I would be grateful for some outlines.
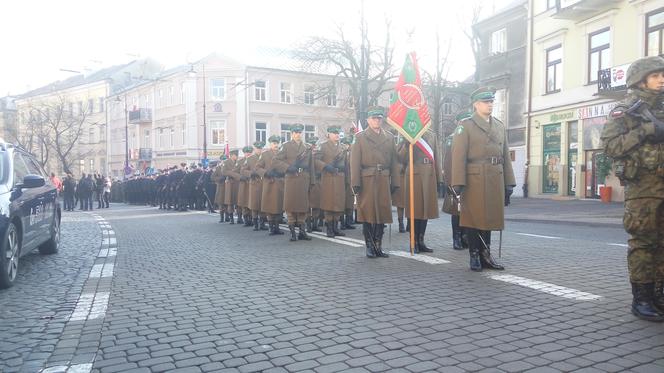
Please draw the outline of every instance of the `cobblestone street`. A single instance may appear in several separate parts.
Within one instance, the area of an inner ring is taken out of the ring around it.
[[[56,256],[29,255],[22,260],[23,274],[14,288],[0,293],[1,371],[48,372],[222,372],[341,371],[374,372],[484,371],[491,372],[606,371],[664,372],[664,326],[635,319],[629,312],[630,295],[625,266],[625,233],[611,221],[591,227],[565,223],[547,224],[527,221],[527,209],[515,203],[514,217],[503,234],[502,259],[507,271],[469,272],[467,252],[452,250],[448,215],[430,223],[426,239],[434,254],[411,257],[406,252],[408,235],[396,233],[393,225],[389,259],[366,259],[359,229],[342,239],[326,239],[317,234],[312,241],[290,243],[285,236],[272,237],[238,225],[218,224],[218,216],[200,212],[163,212],[154,208],[119,205],[90,214],[70,213],[63,224],[63,247]],[[494,254],[499,234],[494,233]]]

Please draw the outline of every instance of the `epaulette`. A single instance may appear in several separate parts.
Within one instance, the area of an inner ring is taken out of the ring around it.
[[[462,121],[460,124],[458,124],[454,132],[454,135],[461,134],[462,134],[465,129]]]

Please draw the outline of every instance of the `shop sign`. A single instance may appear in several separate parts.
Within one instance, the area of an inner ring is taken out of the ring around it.
[[[617,105],[617,102],[608,103],[590,106],[584,107],[577,110],[578,119],[584,119],[596,117],[603,117],[607,116],[612,109]]]
[[[569,112],[564,112],[554,113],[550,115],[550,123],[560,122],[574,119],[575,117],[575,112],[573,111],[567,111]]]

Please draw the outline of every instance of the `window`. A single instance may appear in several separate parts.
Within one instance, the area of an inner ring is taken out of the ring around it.
[[[284,82],[280,83],[280,102],[282,103],[286,103],[290,104],[292,101],[291,83],[282,83]]]
[[[313,125],[305,125],[304,134],[305,142],[316,135],[316,127]]]
[[[449,102],[443,102],[442,109],[443,116],[444,115],[452,115],[453,113],[453,103]]]
[[[131,149],[135,149],[136,147],[137,140],[136,137],[136,132],[132,131],[131,134],[131,136],[129,144],[129,148]]]
[[[547,10],[551,9],[555,9],[556,7],[556,0],[545,0],[546,4],[546,8]]]
[[[174,139],[175,137],[175,129],[172,127],[171,126],[169,133],[170,131],[169,141],[170,147],[173,148],[175,143]]]
[[[492,116],[493,116],[503,122],[507,121],[506,120],[506,89],[498,89],[495,93]]]
[[[604,69],[609,68],[610,40],[610,34],[609,27],[590,34],[589,39],[588,82],[589,84],[596,83],[598,79],[598,71]]]
[[[144,103],[143,107],[145,108],[149,108],[150,106],[150,99],[149,95],[145,94],[147,95],[144,95]]]
[[[215,121],[210,121],[211,137],[212,145],[223,145],[225,142],[225,128],[226,122],[222,120],[217,120]]]
[[[280,135],[283,141],[290,141],[291,139],[290,125],[285,123],[282,123],[280,129]]]
[[[95,143],[95,129],[93,128],[89,128],[88,135],[88,143],[91,144]]]
[[[355,108],[355,97],[351,95],[351,96],[348,97],[348,108],[353,109]]]
[[[165,132],[163,128],[159,128],[158,145],[159,148],[163,148],[165,145]]]
[[[174,87],[172,86],[169,87],[168,105],[170,106],[174,104]]]
[[[258,101],[266,101],[266,81],[262,80],[256,80],[255,83],[255,100]]]
[[[20,153],[16,152],[14,155],[13,164],[13,184],[15,185],[18,183],[23,183],[24,177],[29,174],[29,172]]]
[[[550,93],[559,92],[561,88],[562,84],[562,47],[559,45],[553,47],[546,50],[546,57],[547,61],[546,68],[546,93]]]
[[[145,129],[144,132],[144,139],[143,143],[145,148],[150,148],[151,146],[150,130],[149,129]]]
[[[95,164],[94,159],[90,159],[89,162],[89,172],[92,173],[95,169]]]
[[[181,126],[181,139],[183,147],[185,144],[186,146],[186,124],[183,123]]]
[[[337,105],[337,96],[336,89],[334,88],[332,88],[328,94],[327,97],[327,101],[326,99],[327,106],[331,106],[336,107]]]
[[[211,91],[211,95],[214,100],[225,100],[225,79],[221,78],[217,78],[215,79],[211,79],[210,82]]]
[[[490,53],[491,55],[498,54],[506,52],[506,29],[505,28],[492,32],[491,36]]]
[[[267,124],[264,122],[256,122],[255,125],[255,141],[261,141],[265,143],[266,143],[267,133]]]
[[[103,112],[104,110],[104,99],[103,97],[99,97],[98,100],[98,110],[99,112]]]
[[[159,89],[158,92],[158,96],[157,107],[163,107],[164,105],[164,94],[163,89]]]
[[[305,86],[304,91],[304,104],[309,105],[313,105],[315,104],[315,100],[314,87],[312,86]]]
[[[181,92],[180,90],[181,95],[180,96],[180,104],[184,104],[185,102],[185,95],[186,93],[185,88],[185,84],[183,83],[182,82],[180,86]]]
[[[646,15],[646,56],[656,56],[664,53],[663,43],[664,35],[664,7],[651,12]]]
[[[87,111],[90,115],[91,114],[94,112],[94,99],[88,99],[88,106]]]

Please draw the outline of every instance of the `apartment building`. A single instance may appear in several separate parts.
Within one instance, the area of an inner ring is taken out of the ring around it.
[[[631,62],[644,56],[663,54],[664,6],[661,0],[529,0],[529,56],[527,67],[526,91],[530,100],[526,116],[528,124],[529,164],[527,174],[530,194],[544,196],[572,196],[580,198],[598,198],[600,186],[613,186],[612,200],[623,200],[623,190],[616,178],[610,175],[605,177],[597,165],[602,156],[601,132],[606,121],[606,116],[626,91],[625,73]]]

